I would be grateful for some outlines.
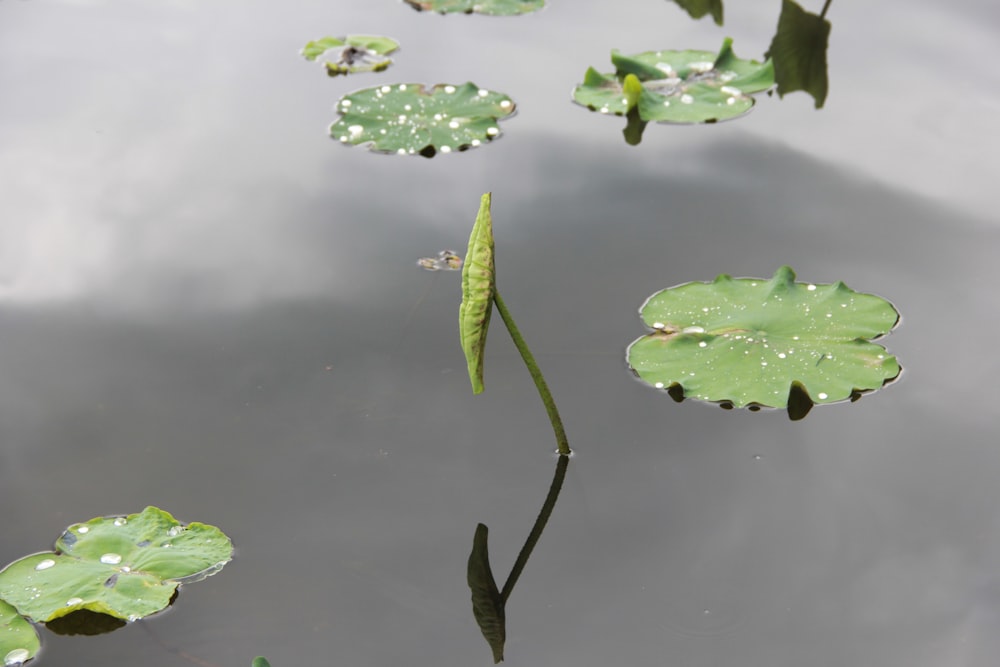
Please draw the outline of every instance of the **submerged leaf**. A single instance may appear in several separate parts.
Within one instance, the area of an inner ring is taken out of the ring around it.
[[[360,90],[342,97],[336,108],[342,117],[330,127],[330,135],[346,145],[369,144],[372,151],[433,157],[437,152],[463,151],[491,141],[501,134],[497,121],[510,115],[516,110],[513,101],[506,95],[481,88],[470,82],[462,85],[439,84],[427,89],[421,84],[394,84]]]
[[[307,43],[301,52],[306,59],[312,61],[318,60],[324,64],[330,76],[354,73],[386,70],[393,61],[387,56],[399,48],[398,42],[387,37],[368,35],[349,35],[343,38],[327,37]]]
[[[494,248],[491,213],[491,192],[482,195],[480,208],[470,236],[469,244],[462,272],[462,301],[460,307],[460,338],[467,361],[469,374],[474,394],[483,392],[484,354],[487,334],[492,311],[495,291]]]
[[[404,0],[417,11],[435,11],[443,14],[452,13],[477,13],[489,15],[513,15],[529,13],[542,8],[545,4],[545,0]]]
[[[778,94],[782,96],[793,91],[803,90],[813,97],[816,109],[823,106],[828,92],[827,51],[831,25],[824,17],[807,12],[791,0],[783,0],[778,26],[767,56],[773,60]]]
[[[16,607],[21,614],[40,622],[48,622],[83,609],[127,620],[135,620],[166,608],[180,583],[197,581],[219,571],[232,557],[232,543],[218,528],[197,522],[184,525],[162,510],[149,506],[142,513],[119,517],[101,517],[70,526],[56,542],[57,551],[34,554],[11,563],[0,574],[0,597]]]
[[[878,296],[854,292],[841,282],[824,285],[797,283],[790,267],[781,267],[770,280],[721,276],[711,283],[688,283],[653,294],[639,310],[643,319],[653,332],[634,341],[627,351],[628,364],[641,379],[659,389],[665,389],[676,399],[687,397],[722,403],[724,407],[764,406],[789,409],[790,417],[802,418],[812,405],[857,398],[862,393],[877,389],[899,376],[900,365],[881,345],[869,341],[891,332],[900,317],[892,304]]]
[[[2,664],[12,666],[21,664],[35,657],[40,647],[40,641],[36,631],[30,622],[18,613],[14,607],[0,599],[0,657]]]
[[[766,90],[774,85],[772,64],[737,58],[732,51],[731,40],[727,38],[718,53],[706,51],[652,51],[628,56],[612,51],[612,62],[616,68],[615,74],[602,74],[590,67],[585,75],[584,82],[573,91],[574,101],[592,110],[622,116],[637,107],[639,120],[669,123],[711,123],[740,116],[750,110],[754,103],[752,94]]]
[[[491,648],[495,663],[502,662],[505,639],[505,605],[492,574],[488,553],[488,527],[480,523],[476,529],[473,548],[468,561],[467,574],[467,582],[471,592],[474,616],[481,631]]]

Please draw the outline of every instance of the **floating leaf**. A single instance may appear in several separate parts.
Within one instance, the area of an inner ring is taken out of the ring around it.
[[[748,278],[735,279],[722,274],[712,283],[691,282],[652,294],[639,311],[643,320],[654,332],[632,342],[627,352],[628,364],[643,381],[669,392],[677,401],[687,397],[722,403],[724,407],[763,406],[788,409],[791,417],[800,419],[813,403],[821,404],[857,398],[864,392],[876,390],[897,377],[901,369],[895,357],[871,340],[886,334],[898,323],[899,315],[891,303],[877,296],[855,292],[841,283],[817,285],[795,282],[795,273],[788,266],[778,269],[771,280]]]
[[[471,234],[462,274],[462,301],[460,307],[460,338],[467,361],[470,378],[475,395],[484,390],[483,378],[486,337],[492,312],[494,295],[496,291],[494,265],[494,243],[491,214],[491,192],[482,195],[480,208]]]
[[[40,647],[40,641],[36,631],[30,622],[18,613],[14,607],[0,599],[0,657],[3,665],[12,667],[23,663],[35,657]]]
[[[732,53],[731,40],[727,38],[718,53],[703,51],[653,51],[627,56],[612,50],[612,61],[616,68],[615,74],[601,74],[591,67],[585,74],[583,83],[573,91],[574,101],[594,111],[621,116],[636,108],[640,121],[674,123],[711,123],[740,116],[750,110],[755,102],[751,94],[765,90],[774,85],[772,63],[740,59]]]
[[[335,76],[344,74],[386,70],[393,61],[386,56],[399,48],[399,43],[389,37],[366,35],[349,35],[341,38],[328,37],[308,42],[301,52],[306,59],[312,61],[320,60],[326,67],[328,75]]]
[[[533,12],[544,7],[546,0],[404,0],[417,11],[435,11],[443,14],[452,13],[477,13],[489,15],[515,15]]]
[[[481,631],[491,648],[495,663],[502,662],[505,639],[505,605],[492,574],[488,553],[488,528],[480,522],[475,532],[473,549],[468,560],[467,581],[471,592],[474,616]]]
[[[831,24],[822,16],[807,12],[791,0],[783,0],[776,33],[771,43],[767,57],[773,59],[778,94],[782,96],[793,91],[802,90],[813,96],[816,108],[822,108],[828,92],[828,80],[826,55]]]
[[[168,513],[149,506],[142,513],[121,517],[96,518],[87,522],[70,526],[56,542],[56,552],[37,553],[13,562],[0,573],[0,598],[15,606],[20,613],[39,622],[48,622],[80,610],[86,610],[127,620],[135,620],[164,609],[170,602],[179,584],[197,581],[219,571],[233,556],[230,539],[215,527],[200,523],[181,524]]]
[[[365,89],[345,96],[336,105],[342,117],[330,127],[331,135],[343,143],[355,145],[369,143],[374,151],[432,157],[438,152],[463,151],[493,140],[500,134],[497,121],[513,113],[516,106],[507,95],[482,89],[470,82],[463,85],[439,84],[427,90],[422,84],[394,84]]]
[[[694,19],[699,19],[707,14],[711,13],[713,19],[716,24],[721,26],[723,23],[723,4],[722,0],[673,0]]]

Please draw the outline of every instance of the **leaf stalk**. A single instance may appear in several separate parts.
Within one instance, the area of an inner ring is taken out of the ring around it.
[[[502,319],[534,382],[545,408],[556,438],[558,454],[562,457],[568,457],[572,454],[560,415],[540,369],[498,291],[494,290],[493,300]]]

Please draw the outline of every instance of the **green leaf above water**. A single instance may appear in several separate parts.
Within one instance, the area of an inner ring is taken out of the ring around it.
[[[354,145],[369,144],[373,151],[433,157],[437,152],[463,151],[491,141],[501,134],[497,121],[510,115],[515,111],[515,105],[508,95],[483,89],[470,82],[462,85],[439,84],[427,89],[421,84],[393,84],[364,89],[344,96],[335,107],[342,117],[330,127],[331,136],[343,143]]]
[[[694,19],[699,19],[710,13],[714,21],[718,25],[723,25],[723,4],[722,0],[673,0]]]
[[[737,58],[732,51],[731,40],[727,38],[718,53],[703,51],[651,51],[628,56],[612,50],[612,62],[617,70],[612,74],[603,74],[592,68],[586,72],[583,83],[573,91],[574,101],[594,111],[622,116],[636,108],[639,120],[669,123],[711,123],[736,117],[748,112],[755,102],[751,95],[768,89],[774,85],[772,63]]]
[[[496,291],[494,259],[494,242],[491,213],[491,193],[482,194],[480,207],[470,236],[468,248],[462,271],[462,300],[459,311],[460,319],[460,340],[467,360],[469,376],[475,395],[484,391],[483,381],[485,346]]]
[[[524,14],[536,11],[545,6],[545,0],[404,0],[417,11],[434,11],[442,14],[453,13],[462,13],[467,14],[476,13],[499,16]]]
[[[78,611],[85,610],[126,620],[135,620],[162,610],[168,606],[179,584],[197,581],[218,572],[232,557],[232,545],[228,537],[215,527],[200,523],[182,524],[166,512],[149,506],[142,513],[119,517],[101,517],[70,526],[56,542],[56,552],[37,553],[10,563],[0,574],[0,598],[15,606],[20,614],[40,622],[48,622]]]
[[[897,360],[881,346],[869,341],[891,332],[900,317],[892,304],[878,296],[854,292],[841,282],[824,285],[797,283],[791,267],[781,267],[770,280],[721,275],[712,283],[691,282],[653,294],[640,309],[641,318],[654,332],[635,340],[627,350],[628,364],[641,379],[677,399],[690,398],[722,403],[724,407],[764,407],[787,408],[792,419],[804,417],[814,403],[829,403],[856,398],[895,379],[901,371]]]
[[[328,75],[333,76],[354,73],[385,70],[393,62],[387,55],[399,49],[399,43],[387,37],[368,35],[349,35],[345,37],[328,37],[308,42],[300,53],[308,60],[313,61],[318,60],[325,65]]]
[[[0,659],[3,665],[19,665],[35,657],[40,647],[40,641],[35,629],[29,621],[18,613],[14,607],[0,600]]]
[[[822,16],[807,12],[791,0],[784,0],[776,32],[769,49],[768,57],[773,59],[778,95],[782,96],[793,91],[803,90],[813,97],[816,108],[822,108],[828,92],[827,53],[831,24]]]

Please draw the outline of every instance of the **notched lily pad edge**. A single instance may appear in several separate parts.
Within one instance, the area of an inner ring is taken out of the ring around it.
[[[786,411],[791,421],[797,421],[803,419],[817,403],[812,398],[800,381],[794,380],[791,385],[786,408],[776,408],[752,402],[743,407],[750,412],[771,412]],[[853,403],[858,401],[863,396],[880,390],[886,386],[895,382],[900,378],[903,372],[903,367],[897,363],[899,370],[895,376],[886,379],[880,387],[872,389],[863,389],[853,388],[849,398],[835,401],[824,401],[821,405],[834,405],[848,402]],[[689,398],[685,394],[683,386],[676,382],[662,388],[652,387],[656,391],[664,391],[677,403],[681,403]],[[690,399],[697,403],[714,404],[725,410],[734,410],[735,404],[730,400],[710,400],[699,398]],[[626,363],[626,366],[637,382],[641,383],[644,388],[650,388],[650,384],[641,378],[638,372]],[[644,338],[639,338],[628,346],[626,350],[626,359],[631,346]]]

